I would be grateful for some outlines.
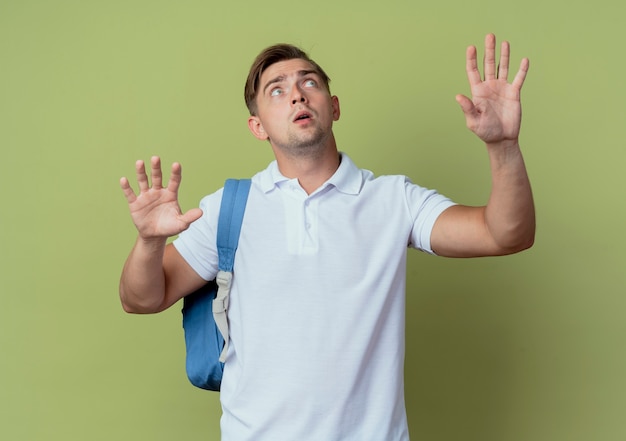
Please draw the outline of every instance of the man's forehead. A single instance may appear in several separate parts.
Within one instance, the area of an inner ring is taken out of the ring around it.
[[[262,88],[267,82],[279,77],[300,76],[304,74],[317,71],[311,63],[303,59],[291,59],[274,63],[265,69],[261,75],[260,80]]]

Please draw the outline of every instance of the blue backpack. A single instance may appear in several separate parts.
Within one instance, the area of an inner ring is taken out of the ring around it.
[[[227,311],[235,254],[237,248],[244,212],[251,183],[249,179],[228,179],[225,183],[221,203],[217,230],[218,272],[216,279],[193,293],[185,297],[182,311],[186,350],[186,370],[188,378],[194,386],[208,390],[219,391],[229,342],[228,333]]]

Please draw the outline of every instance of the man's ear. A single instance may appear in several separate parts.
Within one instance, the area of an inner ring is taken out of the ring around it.
[[[256,138],[260,140],[267,140],[268,136],[264,129],[262,124],[258,116],[250,116],[248,119],[248,125],[249,129]]]
[[[331,98],[331,102],[333,113],[333,121],[335,121],[339,120],[340,114],[340,107],[339,100],[337,96],[332,96]]]

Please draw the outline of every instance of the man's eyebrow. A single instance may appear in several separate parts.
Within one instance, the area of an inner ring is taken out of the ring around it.
[[[311,69],[309,70],[302,70],[298,71],[298,75],[301,77],[306,76],[310,74],[314,74],[318,75],[317,71]]]
[[[263,92],[264,94],[267,89],[267,88],[273,84],[281,82],[285,80],[287,76],[281,75],[278,76],[268,81],[263,87]],[[304,69],[298,71],[297,74],[298,77],[303,77],[311,74],[315,74],[318,75],[317,71],[312,69]]]
[[[263,93],[265,93],[265,92],[270,85],[280,82],[284,81],[285,77],[286,76],[280,75],[270,80],[264,85],[263,89]]]

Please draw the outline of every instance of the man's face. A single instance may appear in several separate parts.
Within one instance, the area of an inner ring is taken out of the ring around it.
[[[320,77],[306,60],[293,59],[272,64],[261,75],[256,101],[258,114],[249,118],[248,122],[251,131],[258,139],[269,140],[274,148],[293,155],[302,155],[326,146],[325,141],[332,138],[332,125],[340,116],[338,97],[331,96]]]

